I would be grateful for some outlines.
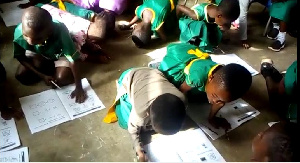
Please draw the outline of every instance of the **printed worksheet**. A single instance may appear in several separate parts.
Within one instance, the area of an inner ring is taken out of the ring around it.
[[[225,160],[211,143],[201,129],[190,129],[192,130],[181,131],[174,135],[166,136],[167,135],[162,135],[144,147],[148,157],[151,162],[225,162]]]
[[[28,149],[27,147],[23,147],[9,151],[5,152],[1,152],[0,155],[0,162],[29,162]]]
[[[226,64],[234,63],[239,64],[243,66],[250,72],[252,76],[254,76],[260,73],[257,71],[248,64],[243,60],[235,54],[230,54],[218,55],[210,54],[211,59],[215,62],[221,64],[228,65]]]
[[[254,108],[249,104],[240,98],[236,100],[226,104],[217,114],[218,115],[215,116],[224,118],[229,122],[231,126],[231,130],[227,131],[229,132],[244,123],[259,115],[260,113],[259,111]],[[188,107],[187,113],[191,118],[192,120],[196,122],[199,127],[214,140],[224,135],[225,135],[225,130],[221,128],[218,129],[213,127],[208,121],[208,118],[210,110],[211,105],[209,103],[206,103],[202,104],[190,104]]]
[[[53,89],[32,95],[20,98],[20,102],[28,124],[32,134],[49,128],[57,125],[83,116],[99,110],[104,109],[105,107],[89,84],[87,79],[82,79],[82,84],[83,88],[88,96],[86,101],[80,104],[75,102],[75,98],[71,99],[71,94],[75,88],[74,84],[67,86],[61,88],[56,90]]]
[[[13,118],[10,120],[4,120],[4,119],[0,117],[0,128],[1,132],[0,143],[0,152],[4,152],[5,151],[10,150],[19,146],[20,146],[20,141],[16,126],[15,122]]]

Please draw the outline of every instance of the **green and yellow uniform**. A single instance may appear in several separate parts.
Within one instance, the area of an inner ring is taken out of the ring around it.
[[[287,70],[285,75],[284,80],[285,91],[291,101],[291,103],[290,103],[287,117],[291,120],[297,120],[297,84],[297,61],[295,61]]]
[[[48,4],[60,9],[68,12],[72,14],[83,18],[91,21],[95,14],[95,12],[75,5],[76,4],[70,3],[73,1],[67,0],[45,0],[36,5],[38,7],[44,6],[42,5],[44,4]]]
[[[290,13],[291,9],[297,5],[297,0],[288,0],[284,2],[278,2],[272,3],[272,4],[269,10],[270,10],[270,16],[278,19],[282,21],[287,22],[289,21]]]
[[[213,62],[208,54],[201,51],[197,46],[185,43],[177,43],[168,45],[167,49],[167,53],[160,64],[159,68],[170,82],[174,84],[178,89],[182,83],[186,82],[190,87],[196,88],[200,91],[205,92],[205,86],[209,77],[214,69],[220,65],[214,62]]]
[[[175,8],[178,0],[144,0],[144,3],[136,8],[135,12],[136,16],[140,19],[142,19],[142,15],[144,11],[146,9],[151,11],[153,16],[152,20],[151,21],[151,29],[155,35],[157,35],[156,31],[160,29],[163,25],[167,27],[171,28],[172,25],[176,25],[173,23],[175,23],[174,18],[176,18],[175,12]]]
[[[185,43],[189,42],[192,38],[195,38],[200,39],[199,47],[201,51],[206,52],[212,52],[214,47],[218,46],[218,45],[221,41],[222,37],[222,33],[218,26],[213,22],[209,21],[207,11],[207,7],[208,5],[212,5],[214,4],[205,3],[201,3],[203,4],[198,4],[192,7],[192,8],[197,16],[197,20],[193,20],[189,17],[185,16],[179,19],[179,27],[181,32],[180,35],[180,41]]]
[[[78,59],[79,57],[79,53],[78,53],[72,40],[68,30],[64,24],[56,21],[53,21],[54,28],[53,32],[49,38],[41,45],[29,45],[25,39],[24,39],[22,31],[22,24],[19,24],[16,28],[14,34],[14,38],[13,42],[14,48],[14,57],[16,58],[20,56],[25,55],[26,50],[28,50],[36,53],[37,54],[42,55],[46,58],[53,61],[57,60],[61,57],[64,56],[71,62]]]

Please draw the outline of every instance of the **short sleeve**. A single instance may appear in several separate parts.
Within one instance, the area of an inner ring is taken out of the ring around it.
[[[60,24],[61,39],[62,47],[62,54],[69,60],[67,61],[73,62],[79,58],[79,53],[76,49],[75,45],[70,35],[68,30],[64,24]]]
[[[27,43],[24,39],[22,33],[22,24],[20,24],[15,28],[14,35],[13,45],[14,53],[14,58],[17,58],[18,56],[25,55],[25,51],[26,51],[21,45],[25,43]]]
[[[13,41],[14,54],[14,58],[18,58],[17,57],[25,55],[26,50],[19,45],[18,43],[14,42]]]
[[[135,11],[135,15],[140,19],[142,19],[142,13],[145,8],[145,6],[143,5],[141,5],[137,7]]]
[[[198,4],[196,5],[191,8],[195,13],[197,17],[197,21],[198,19],[200,21],[205,19],[205,11],[204,13],[205,4],[200,4],[202,5]]]

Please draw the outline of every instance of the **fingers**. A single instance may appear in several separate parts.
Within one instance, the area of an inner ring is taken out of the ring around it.
[[[75,96],[75,91],[77,90],[74,90],[71,94],[70,96],[72,100]]]

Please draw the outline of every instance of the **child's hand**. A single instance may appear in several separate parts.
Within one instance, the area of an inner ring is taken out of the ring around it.
[[[44,75],[43,78],[43,79],[46,84],[46,85],[50,86],[52,84],[51,81],[55,82],[55,79],[51,76]]]
[[[1,117],[6,120],[11,120],[9,119],[14,118],[18,120],[19,120],[24,117],[24,115],[22,111],[9,107],[7,107],[1,110]]]
[[[218,129],[220,127],[225,129],[226,130],[231,129],[231,126],[226,119],[218,117],[214,117],[211,119],[209,119],[209,123],[214,127]]]
[[[87,98],[86,92],[81,88],[77,88],[76,86],[76,88],[71,94],[71,96],[72,100],[75,96],[75,102],[78,103],[83,103]]]
[[[147,162],[148,160],[148,158],[146,154],[145,153],[145,152],[139,150],[138,152],[137,150],[138,162]]]

